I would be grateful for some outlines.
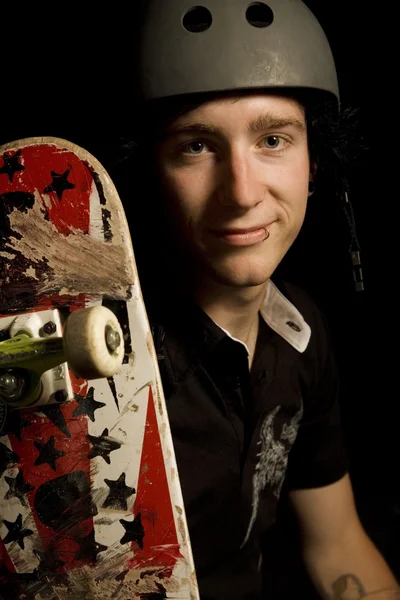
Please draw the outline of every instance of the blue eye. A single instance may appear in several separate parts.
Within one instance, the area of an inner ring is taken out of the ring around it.
[[[282,139],[277,136],[272,135],[267,137],[263,140],[267,148],[274,149],[278,147]]]
[[[204,149],[204,143],[197,141],[193,141],[195,142],[191,142],[186,146],[190,154],[200,154]]]

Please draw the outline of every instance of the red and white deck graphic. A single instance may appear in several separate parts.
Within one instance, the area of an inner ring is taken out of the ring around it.
[[[194,599],[198,597],[176,464],[156,360],[133,260],[126,246],[129,236],[121,209],[113,204],[113,185],[95,161],[86,160],[67,141],[64,147],[36,142],[3,147],[0,157],[0,313],[7,315],[53,307],[66,311],[95,304],[109,303],[117,305],[125,338],[125,360],[121,371],[113,378],[88,381],[72,376],[74,401],[10,411],[0,439],[0,598],[83,598],[153,598]]]

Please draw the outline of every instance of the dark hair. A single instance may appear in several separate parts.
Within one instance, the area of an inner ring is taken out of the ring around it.
[[[360,131],[359,111],[351,107],[344,107],[340,112],[329,102],[321,102],[306,109],[306,114],[310,155],[317,165],[317,171],[315,183],[317,190],[329,189],[342,200],[344,192],[348,191],[352,170],[358,162],[365,147]]]

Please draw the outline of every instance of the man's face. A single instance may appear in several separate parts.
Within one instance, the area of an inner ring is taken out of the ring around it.
[[[210,101],[177,118],[172,124],[158,149],[158,164],[161,174],[162,188],[180,240],[194,255],[203,273],[222,284],[238,287],[258,286],[268,280],[298,235],[305,216],[310,175],[310,167],[304,110],[295,100],[272,95],[261,94],[222,98]],[[270,232],[268,240],[265,228]]]

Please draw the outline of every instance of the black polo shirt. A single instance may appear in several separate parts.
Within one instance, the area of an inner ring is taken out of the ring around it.
[[[265,302],[260,313],[260,326],[252,368],[249,373],[247,347],[229,335],[217,325],[197,306],[187,302],[178,305],[156,324],[163,340],[161,369],[199,586],[202,600],[257,600],[261,592],[261,563],[260,538],[275,522],[277,505],[283,485],[285,490],[325,486],[341,478],[348,470],[340,422],[337,373],[324,318],[318,308],[301,289],[287,284],[276,285],[268,283]]]

